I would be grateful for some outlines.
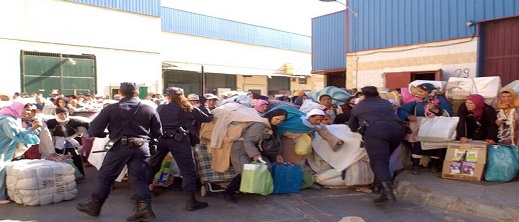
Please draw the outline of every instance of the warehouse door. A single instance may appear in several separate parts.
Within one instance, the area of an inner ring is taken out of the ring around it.
[[[519,30],[519,17],[505,19],[486,22],[482,23],[483,35],[483,76],[500,76],[501,80],[503,86],[515,80],[519,79]]]
[[[60,93],[65,95],[90,92],[96,95],[96,59],[94,55],[71,55],[56,53],[30,52],[21,50],[21,87],[22,91],[27,93],[42,92],[45,97],[54,89],[58,89]]]

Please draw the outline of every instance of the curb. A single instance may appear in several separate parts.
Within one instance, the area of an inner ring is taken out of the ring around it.
[[[416,186],[416,185],[404,180],[396,178],[395,182],[396,186],[395,186],[397,194],[400,197],[434,207],[465,214],[471,215],[482,218],[507,222],[519,222],[519,207],[495,204],[496,205],[491,205],[475,201],[471,199],[461,198],[432,191],[428,189]]]

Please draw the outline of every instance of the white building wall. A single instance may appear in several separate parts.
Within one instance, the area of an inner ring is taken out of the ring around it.
[[[458,75],[454,72],[458,69],[463,69],[468,68],[470,71],[470,78],[476,77],[477,53],[478,38],[468,38],[430,43],[365,51],[347,54],[347,88],[361,88],[364,86],[372,85],[381,88],[385,86],[384,73],[389,72],[400,72],[431,71],[441,69],[443,70],[442,80],[447,81],[450,77]]]
[[[160,18],[74,3],[52,0],[5,0],[0,2],[0,22],[0,37],[0,61],[8,81],[2,81],[0,87],[11,92],[20,91],[20,50],[68,54],[94,54],[97,59],[97,89],[99,93],[108,94],[109,86],[124,81],[133,81],[149,85],[152,90],[156,90],[157,81],[161,78],[161,63],[159,55]]]
[[[306,53],[241,43],[192,36],[173,33],[164,32],[161,36],[161,56],[164,61],[169,61],[191,63],[197,63],[205,66],[205,69],[211,69],[232,72],[245,72],[242,74],[261,74],[265,75],[270,74],[283,67],[285,63],[291,63],[304,65],[308,66],[311,62],[310,53]],[[304,74],[309,74],[311,70],[308,68]]]
[[[111,88],[117,88],[120,82],[132,81],[147,85],[150,92],[159,93],[163,91],[161,62],[166,61],[182,62],[195,69],[202,64],[207,72],[259,75],[262,77],[246,80],[239,74],[237,87],[241,90],[261,88],[262,93],[267,93],[267,75],[278,72],[283,74],[284,63],[293,63],[295,74],[302,75],[310,75],[311,67],[311,54],[274,48],[164,32],[161,31],[160,18],[156,17],[57,0],[2,0],[0,4],[0,28],[0,64],[2,68],[4,80],[0,84],[2,90],[8,92],[20,91],[21,87],[20,50],[78,55],[89,54],[96,56],[97,92],[109,96]],[[316,86],[325,85],[321,83],[315,84],[313,80],[318,78],[310,78],[308,84],[301,85],[291,81],[291,88],[305,90],[320,90]]]

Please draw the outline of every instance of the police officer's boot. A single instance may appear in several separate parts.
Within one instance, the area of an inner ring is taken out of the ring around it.
[[[380,194],[381,192],[382,187],[380,183],[381,182],[374,182],[370,185],[372,189],[372,193],[376,194]]]
[[[186,210],[188,211],[192,211],[208,207],[208,203],[206,202],[200,202],[195,199],[195,195],[194,192],[191,192],[186,194]]]
[[[137,201],[135,206],[135,210],[133,215],[127,218],[127,221],[151,221],[156,217],[151,207],[151,203],[141,202],[143,201]]]
[[[100,212],[101,209],[104,203],[104,200],[88,199],[88,200],[78,204],[76,208],[80,211],[85,213],[90,216],[97,217],[99,216]]]
[[[393,192],[393,185],[391,181],[384,181],[380,183],[382,187],[381,194],[378,198],[373,201],[376,203],[380,203],[385,202],[390,200],[392,201],[396,201],[396,198]]]

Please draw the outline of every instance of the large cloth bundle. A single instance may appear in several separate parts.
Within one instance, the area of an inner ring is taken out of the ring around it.
[[[468,78],[450,77],[448,81],[446,91],[446,95],[447,99],[455,99],[466,100],[466,97],[471,94],[480,94],[485,98],[485,102],[490,105],[493,99],[497,97],[498,92],[501,87],[501,80],[499,76],[490,76],[488,77],[479,77],[472,79]]]
[[[349,93],[342,89],[338,88],[334,86],[329,86],[325,88],[314,93],[311,93],[307,96],[314,101],[318,102],[318,98],[322,95],[326,94],[330,96],[332,99],[332,103],[335,105],[341,105],[346,104],[347,99],[351,96]]]
[[[402,103],[402,99],[400,95],[397,90],[391,90],[393,91],[385,92],[380,92],[379,95],[381,98],[389,100],[395,100],[398,104],[398,106],[400,106],[404,103]]]
[[[70,164],[46,160],[20,160],[13,162],[7,166],[6,183],[8,196],[17,203],[30,206],[43,205],[74,199],[78,193],[75,182],[74,169]]]
[[[362,185],[366,185],[371,184],[374,180],[374,174],[369,165],[369,160],[366,155],[366,157],[356,162],[343,171],[337,171],[336,169],[332,169],[321,171],[316,173],[316,182],[322,185],[327,186],[339,186],[344,185],[349,186]]]
[[[315,152],[324,160],[328,163],[335,169],[338,171],[344,170],[367,155],[366,150],[360,147],[361,139],[361,135],[357,133],[352,132],[347,125],[341,124],[334,124],[330,125],[326,125],[327,129],[335,136],[345,142],[341,147],[335,150],[332,149],[327,141],[322,138],[318,133],[315,133],[312,142],[312,146]],[[314,171],[319,171],[322,169],[314,169]]]
[[[519,93],[519,80],[515,80],[503,87],[504,88],[508,88],[515,89],[513,90],[517,93]]]

